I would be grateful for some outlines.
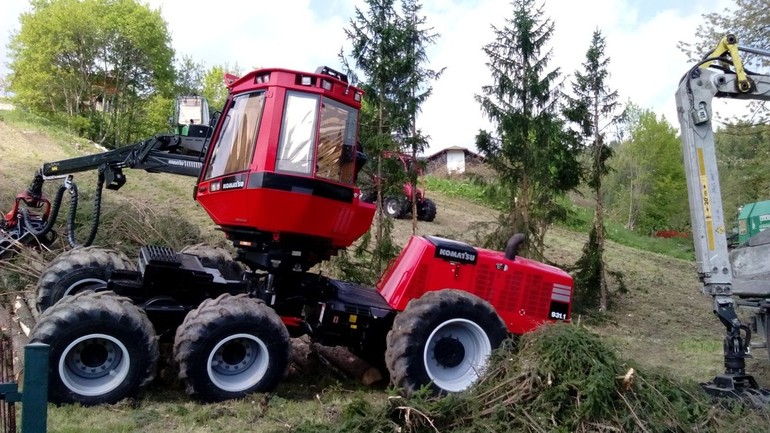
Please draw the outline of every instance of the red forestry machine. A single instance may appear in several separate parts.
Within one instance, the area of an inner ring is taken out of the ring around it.
[[[5,216],[3,231],[14,236],[49,236],[64,190],[76,191],[71,173],[98,169],[99,185],[118,190],[125,182],[123,167],[198,176],[193,195],[238,251],[237,261],[221,249],[197,247],[178,252],[163,246],[143,246],[135,263],[112,250],[96,247],[77,247],[59,255],[44,272],[38,284],[38,309],[42,312],[31,338],[51,346],[49,393],[51,402],[89,405],[114,402],[137,394],[156,374],[160,344],[173,344],[173,360],[189,393],[209,402],[273,390],[285,376],[289,362],[290,338],[306,334],[321,344],[346,346],[374,364],[386,367],[393,382],[409,393],[427,385],[436,393],[458,392],[470,386],[483,371],[489,355],[510,334],[522,334],[547,321],[570,320],[573,281],[560,269],[516,256],[523,235],[513,236],[503,253],[433,236],[413,236],[373,289],[309,272],[310,268],[352,244],[370,228],[376,205],[364,202],[354,181],[366,156],[356,148],[362,90],[350,85],[345,75],[324,67],[311,74],[283,69],[260,69],[228,83],[230,94],[220,116],[207,131],[205,145],[197,155],[179,135],[160,135],[133,145],[103,153],[44,164],[27,191],[18,196],[14,210]],[[64,175],[68,176],[52,202],[42,195],[43,181]]]

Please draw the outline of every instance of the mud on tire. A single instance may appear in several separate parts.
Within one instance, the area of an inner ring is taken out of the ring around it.
[[[176,333],[174,347],[174,358],[179,368],[179,376],[186,384],[186,392],[205,401],[219,401],[243,397],[250,393],[272,391],[286,375],[290,354],[289,333],[278,315],[260,300],[241,295],[224,294],[215,299],[206,299],[199,307],[188,314]]]
[[[507,330],[503,322],[489,303],[474,295],[460,290],[449,289],[425,293],[421,298],[411,300],[404,311],[396,316],[392,329],[388,334],[385,361],[393,383],[409,395],[427,385],[436,395],[462,391],[474,383],[486,366],[488,356],[507,336]]]
[[[56,403],[78,403],[85,405],[111,404],[138,395],[155,377],[159,353],[158,342],[151,323],[144,312],[133,304],[128,298],[120,297],[111,292],[95,292],[85,291],[65,298],[44,312],[30,335],[32,341],[50,345],[49,369],[49,401]]]
[[[239,280],[243,272],[247,270],[245,266],[239,262],[235,261],[230,253],[226,249],[205,244],[197,244],[183,247],[181,253],[189,254],[197,256],[204,267],[206,267],[218,269],[224,278],[230,280]]]
[[[104,283],[108,280],[113,270],[120,269],[135,270],[135,265],[125,255],[115,250],[98,247],[86,247],[69,250],[57,256],[42,274],[37,285],[37,311],[44,311],[66,296],[73,295],[79,292]]]

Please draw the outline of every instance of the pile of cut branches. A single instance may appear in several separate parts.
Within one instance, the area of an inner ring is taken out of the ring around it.
[[[757,426],[767,425],[767,414],[734,405],[728,410],[719,405],[713,405],[696,384],[680,382],[657,373],[645,373],[627,363],[621,362],[613,349],[583,327],[567,324],[546,325],[522,337],[517,346],[510,341],[494,354],[485,376],[470,391],[437,399],[421,393],[410,398],[391,397],[387,405],[378,407],[362,400],[351,403],[333,425],[302,426],[296,431],[445,432],[482,432],[501,431],[526,432],[659,432],[748,431]]]

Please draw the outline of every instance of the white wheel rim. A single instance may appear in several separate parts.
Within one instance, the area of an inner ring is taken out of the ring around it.
[[[59,376],[64,384],[70,391],[83,396],[97,396],[111,392],[123,383],[128,375],[131,360],[130,355],[125,345],[116,338],[105,334],[88,334],[77,339],[67,346],[60,357],[58,366]]]
[[[443,322],[435,328],[428,338],[424,350],[424,363],[427,374],[436,386],[449,392],[458,392],[466,389],[477,380],[486,367],[488,359],[492,351],[491,344],[486,332],[477,324],[467,319],[454,319]],[[462,352],[458,351],[448,354],[447,348],[458,347],[458,343],[462,348]]]
[[[387,210],[388,214],[393,215],[395,215],[397,212],[397,204],[394,200],[390,200],[387,204]]]
[[[79,280],[68,287],[64,292],[63,296],[68,296],[78,292],[89,287],[94,286],[100,284],[106,284],[106,281],[96,278],[87,278],[85,279]]]
[[[264,377],[269,365],[269,354],[264,341],[253,335],[241,333],[229,336],[218,343],[210,353],[207,362],[207,372],[210,379],[215,386],[227,392],[241,392],[254,386]]]

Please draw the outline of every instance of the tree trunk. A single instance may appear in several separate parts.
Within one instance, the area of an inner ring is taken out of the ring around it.
[[[383,238],[383,226],[384,218],[382,206],[383,205],[382,182],[382,160],[383,154],[382,149],[377,149],[377,165],[375,181],[377,206],[377,228],[375,238],[375,250],[377,250]],[[382,101],[380,98],[380,104],[378,108],[378,126],[377,130],[378,140],[383,131],[384,125]],[[375,254],[374,258],[376,262],[375,265],[377,270],[382,269],[382,261],[378,254]]]
[[[410,170],[409,177],[410,182],[413,182],[411,192],[412,197],[410,198],[412,210],[412,234],[417,235],[417,197],[418,179],[417,164],[418,164],[416,148],[417,144],[412,142],[412,170]],[[416,119],[414,115],[412,117],[412,127],[411,125],[412,139],[416,140],[416,125],[415,127]],[[410,173],[414,171],[414,176]]]
[[[634,182],[632,179],[629,189],[629,203],[628,216],[627,220],[626,229],[633,230],[635,223],[633,215],[634,199]]]
[[[594,191],[595,195],[595,204],[594,227],[596,239],[596,247],[598,250],[598,257],[600,293],[599,311],[603,312],[607,310],[608,304],[608,299],[607,282],[604,257],[605,231],[603,214],[602,178],[604,170],[604,162],[602,159],[604,145],[602,139],[599,129],[599,103],[600,95],[595,92],[593,111],[594,135],[593,150],[595,177]]]

